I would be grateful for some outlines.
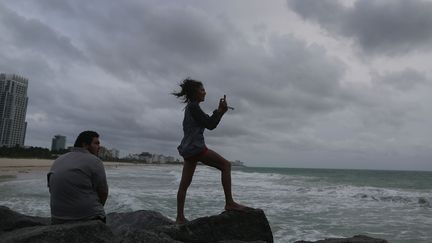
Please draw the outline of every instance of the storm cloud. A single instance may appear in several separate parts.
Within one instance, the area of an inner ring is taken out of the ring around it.
[[[427,64],[431,57],[431,1],[331,1],[327,0],[277,1],[151,1],[57,1],[49,0],[24,2],[8,0],[0,4],[0,72],[15,73],[27,77],[29,81],[26,145],[49,147],[54,134],[66,135],[69,146],[81,130],[93,129],[99,132],[104,146],[119,149],[122,155],[146,151],[179,157],[176,148],[182,137],[183,104],[169,93],[179,88],[178,83],[186,77],[202,80],[207,92],[206,101],[200,105],[209,114],[215,109],[219,98],[226,94],[229,104],[236,109],[227,113],[217,129],[206,132],[207,145],[231,160],[239,159],[252,166],[403,169],[430,169],[431,139],[426,131],[432,120],[431,102],[432,76]]]
[[[305,19],[315,22],[323,28],[333,33],[353,39],[360,46],[362,50],[369,54],[375,54],[398,55],[414,51],[431,50],[432,30],[430,27],[432,24],[432,2],[420,0],[407,1],[401,0],[386,0],[382,1],[366,0],[355,0],[352,6],[345,6],[342,1],[328,0],[288,0],[288,5],[297,13]]]

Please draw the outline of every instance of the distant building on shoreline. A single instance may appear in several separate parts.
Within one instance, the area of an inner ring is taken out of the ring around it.
[[[143,152],[139,154],[130,154],[124,159],[150,164],[164,164],[179,163],[179,160],[175,158],[172,156],[167,156],[160,154],[152,154],[148,152]]]
[[[239,160],[234,160],[236,161],[231,161],[231,165],[234,166],[246,166],[243,164],[245,163]]]
[[[52,151],[56,151],[65,150],[66,146],[66,137],[61,135],[55,135],[52,140],[51,152]]]
[[[27,124],[25,120],[28,101],[27,93],[28,83],[28,79],[14,74],[10,74],[0,73],[0,146],[12,147],[17,146],[23,147],[25,139]]]
[[[114,160],[119,159],[119,150],[115,149],[116,148],[108,149],[104,146],[100,146],[98,155],[101,159],[106,160]]]

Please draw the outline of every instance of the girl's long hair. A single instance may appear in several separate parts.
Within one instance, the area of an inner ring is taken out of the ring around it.
[[[196,99],[196,95],[197,89],[203,86],[202,82],[188,78],[184,79],[179,85],[182,89],[178,92],[172,92],[171,94],[183,100],[184,103],[186,103],[197,100]]]

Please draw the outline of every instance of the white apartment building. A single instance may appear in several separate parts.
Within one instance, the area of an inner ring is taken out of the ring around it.
[[[0,146],[5,146],[9,147],[18,146],[24,146],[24,143],[27,125],[25,120],[28,101],[27,93],[28,83],[28,79],[14,74],[10,74],[0,73]]]

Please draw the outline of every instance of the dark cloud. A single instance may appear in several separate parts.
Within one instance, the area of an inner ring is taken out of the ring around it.
[[[217,4],[200,1],[121,1],[57,1],[49,0],[24,2],[8,0],[1,9],[0,30],[8,35],[0,35],[0,71],[19,74],[29,78],[29,96],[27,144],[49,147],[53,134],[66,134],[70,146],[79,132],[90,129],[98,131],[105,146],[119,148],[123,155],[145,151],[177,156],[176,148],[182,136],[183,104],[169,93],[179,88],[177,83],[189,76],[203,81],[207,92],[206,101],[201,104],[204,111],[211,113],[217,106],[219,98],[226,94],[229,102],[236,110],[227,112],[217,130],[206,131],[208,145],[231,159],[241,159],[256,165],[267,162],[284,166],[297,165],[326,167],[338,164],[348,168],[346,161],[379,158],[383,154],[398,151],[406,157],[419,147],[427,148],[430,141],[426,134],[432,115],[427,105],[431,103],[431,76],[428,70],[399,63],[389,55],[384,57],[385,68],[364,62],[343,38],[328,36],[334,42],[343,42],[348,50],[330,47],[313,33],[310,38],[303,31],[306,23],[295,19],[289,32],[283,25],[278,30],[273,24],[287,16],[278,16],[273,20],[273,13],[262,12],[259,19],[253,11],[241,11],[248,7],[236,2],[238,11],[225,1]],[[376,54],[403,53],[403,45],[412,43],[410,50],[419,50],[427,45],[427,41],[414,42],[414,35],[386,42],[391,36],[378,32],[392,15],[384,11],[384,7],[399,6],[402,2],[357,2],[350,7],[331,1],[288,2],[301,16],[316,22],[333,33],[354,38],[367,53]],[[376,21],[381,11],[383,20],[380,26],[367,26],[369,20],[361,16],[368,8],[369,18]],[[282,7],[275,2],[267,2],[265,6]],[[412,2],[408,6],[423,6],[421,2]],[[374,38],[374,31],[381,34]],[[419,17],[423,22],[427,17]]]
[[[47,57],[60,59],[63,58],[68,58],[79,59],[84,57],[79,50],[72,45],[70,40],[64,36],[63,36],[41,22],[37,20],[20,16],[14,12],[5,7],[0,7],[0,27],[2,30],[1,41],[3,45],[10,47],[10,51],[14,51],[16,49],[22,52],[28,52],[30,55],[34,53],[39,55],[43,58]]]
[[[97,39],[93,39],[93,33],[88,33],[89,36],[84,37],[84,48],[93,61],[106,70],[115,74],[131,77],[142,74],[151,77],[160,77],[161,73],[165,74],[191,73],[191,65],[197,65],[210,62],[224,53],[229,30],[227,26],[198,9],[173,6],[161,7],[155,5],[132,3],[127,4],[123,3],[116,3],[106,7],[103,14],[93,14],[93,12],[86,14],[84,21],[92,24],[87,28],[94,29],[101,37]]]
[[[408,1],[402,0],[387,0],[383,1],[365,0],[356,0],[353,6],[346,7],[337,1],[327,0],[288,0],[288,5],[296,12],[305,19],[313,21],[329,31],[341,35],[352,38],[358,43],[362,50],[369,54],[380,54],[393,55],[426,49],[431,50],[432,29],[430,27],[432,24],[432,3],[427,1],[417,0]]]
[[[426,84],[428,82],[427,78],[424,74],[412,69],[408,68],[402,71],[390,73],[385,75],[376,74],[375,79],[383,84],[398,90],[402,92],[406,92],[407,90],[411,90],[422,84]]]
[[[343,89],[340,84],[346,67],[342,62],[328,55],[324,49],[317,46],[310,46],[292,36],[273,36],[267,49],[245,45],[244,39],[239,43],[238,52],[230,53],[234,57],[229,56],[228,61],[220,63],[218,72],[213,73],[211,80],[218,80],[217,86],[222,87],[229,87],[230,93],[230,102],[236,106],[235,113],[256,118],[248,122],[252,134],[257,127],[275,128],[283,125],[286,132],[294,130],[307,124],[309,119],[314,119],[315,116],[345,107],[346,102],[342,100]],[[222,81],[218,79],[217,74],[224,74]],[[261,119],[266,120],[261,123]]]

